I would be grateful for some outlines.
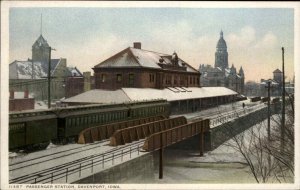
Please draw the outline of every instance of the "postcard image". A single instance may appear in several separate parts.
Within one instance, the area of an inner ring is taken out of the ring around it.
[[[129,2],[33,1],[2,1],[1,9],[1,189],[214,189],[299,189],[299,127],[297,88],[299,77],[299,32],[300,3],[264,2],[259,3],[205,2]]]

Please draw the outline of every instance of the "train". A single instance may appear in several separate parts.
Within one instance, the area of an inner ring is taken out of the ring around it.
[[[57,144],[64,144],[77,141],[79,133],[86,128],[93,127],[105,124],[153,116],[158,116],[160,115],[168,118],[170,114],[170,104],[165,100],[151,100],[153,101],[128,102],[117,104],[101,104],[93,105],[73,106],[62,108],[54,108],[46,110],[37,110],[17,112],[9,112],[9,150],[12,151],[26,150],[28,151],[44,149],[48,146],[50,142]]]

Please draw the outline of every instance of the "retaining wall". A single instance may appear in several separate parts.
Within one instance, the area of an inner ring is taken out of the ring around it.
[[[93,174],[90,176],[80,180],[79,180],[73,183],[77,184],[90,184],[113,183],[137,183],[145,181],[145,179],[154,179],[154,166],[153,155],[152,153],[148,153],[138,157],[122,163],[97,173]]]

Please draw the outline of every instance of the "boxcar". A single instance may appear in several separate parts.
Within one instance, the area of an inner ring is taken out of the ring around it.
[[[18,149],[41,149],[47,147],[51,139],[56,138],[57,132],[57,118],[55,114],[50,110],[45,111],[34,111],[12,112],[9,115],[9,150]]]

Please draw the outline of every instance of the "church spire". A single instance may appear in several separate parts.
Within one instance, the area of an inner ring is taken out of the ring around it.
[[[223,71],[226,68],[228,68],[228,57],[227,46],[225,41],[223,37],[223,32],[221,29],[220,35],[220,39],[219,39],[216,47],[215,60],[215,67],[220,67]]]
[[[239,75],[242,77],[244,77],[244,72],[242,66],[241,66],[239,71]]]

